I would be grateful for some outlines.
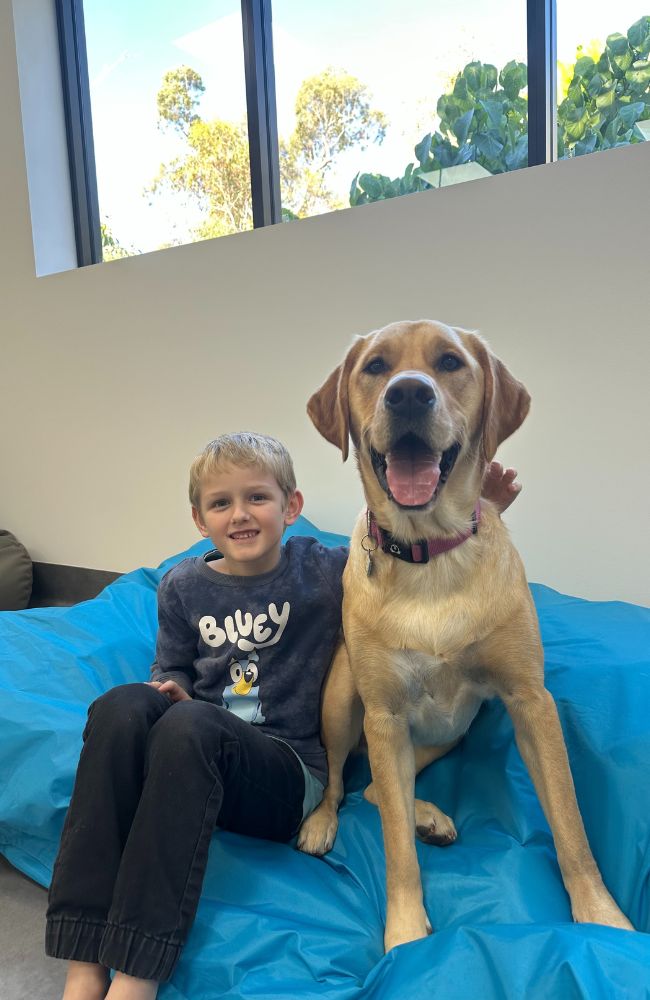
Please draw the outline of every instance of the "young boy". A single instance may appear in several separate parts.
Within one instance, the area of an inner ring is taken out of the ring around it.
[[[46,953],[70,960],[63,1000],[153,1000],[160,982],[170,979],[197,909],[211,837],[215,827],[278,841],[289,841],[321,798],[327,778],[326,758],[319,736],[321,687],[341,631],[342,572],[347,556],[346,548],[327,549],[312,538],[293,537],[282,546],[282,534],[301,514],[303,504],[288,451],[272,437],[243,433],[217,437],[193,463],[190,474],[190,500],[197,529],[216,546],[207,555],[185,559],[163,576],[158,592],[159,630],[151,683],[118,686],[91,704],[73,794],[54,871],[47,914]],[[503,511],[519,492],[514,472],[493,464],[485,479],[483,493]],[[108,969],[117,970],[111,984]]]

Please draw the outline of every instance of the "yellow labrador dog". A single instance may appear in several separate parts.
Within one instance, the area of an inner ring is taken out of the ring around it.
[[[536,616],[522,564],[493,505],[479,501],[483,473],[499,444],[520,426],[529,410],[530,396],[476,334],[426,320],[396,323],[355,341],[344,360],[309,401],[308,412],[318,431],[347,457],[349,436],[354,445],[367,503],[354,528],[344,580],[343,620],[346,645],[339,648],[326,684],[323,709],[323,737],[328,754],[329,782],[320,808],[303,824],[298,847],[318,855],[331,849],[337,830],[337,809],[343,795],[342,768],[349,751],[357,742],[363,718],[373,781],[365,796],[379,806],[384,836],[387,884],[386,949],[425,936],[431,929],[425,912],[414,837],[444,845],[457,836],[452,820],[431,803],[414,800],[415,773],[453,748],[469,727],[484,699],[501,696],[511,717],[519,749],[531,775],[554,838],[559,863],[575,921],[632,928],[605,887],[587,841],[577,802],[555,702],[544,686],[543,655]]]

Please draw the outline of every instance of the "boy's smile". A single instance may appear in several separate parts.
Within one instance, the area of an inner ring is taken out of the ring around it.
[[[235,541],[245,541],[256,537],[260,533],[256,530],[247,530],[245,531],[237,531],[230,533],[229,537]]]
[[[280,558],[281,541],[285,526],[294,523],[302,510],[303,498],[298,490],[286,498],[272,473],[259,466],[236,467],[227,466],[221,470],[205,475],[201,485],[200,509],[192,508],[193,518],[201,534],[210,539],[224,558],[210,564],[216,571],[234,575],[257,575],[274,569]]]

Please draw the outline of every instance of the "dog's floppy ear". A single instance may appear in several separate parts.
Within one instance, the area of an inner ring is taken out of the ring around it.
[[[524,385],[514,377],[502,362],[490,351],[482,340],[474,334],[468,334],[473,350],[482,367],[484,376],[484,395],[482,421],[482,450],[486,462],[490,462],[494,456],[499,445],[520,427],[527,415],[530,407],[530,396]]]
[[[328,441],[341,449],[343,461],[347,459],[349,452],[350,419],[349,414],[348,386],[350,373],[364,343],[364,338],[358,338],[349,350],[344,360],[330,375],[324,383],[310,398],[307,405],[307,412],[319,433]]]

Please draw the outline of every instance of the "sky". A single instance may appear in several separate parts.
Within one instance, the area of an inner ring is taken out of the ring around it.
[[[100,213],[122,245],[130,250],[146,252],[173,241],[186,241],[198,218],[190,206],[174,199],[145,193],[161,164],[183,153],[177,140],[157,127],[156,96],[166,70],[188,64],[202,76],[206,89],[198,109],[201,117],[241,121],[246,115],[240,0],[117,0],[85,0],[84,4]],[[342,156],[332,186],[344,197],[357,170],[399,176],[414,158],[413,145],[435,126],[435,106],[449,79],[474,58],[501,67],[512,58],[526,62],[526,0],[409,0],[408,4],[378,0],[326,0],[273,0],[274,53],[279,134],[288,138],[292,129],[295,97],[302,80],[331,66],[350,72],[371,90],[373,105],[389,117],[389,129],[383,144]],[[558,59],[573,62],[577,45],[604,38],[613,31],[623,32],[650,8],[650,0],[620,0],[616,5],[599,0],[558,0]]]

